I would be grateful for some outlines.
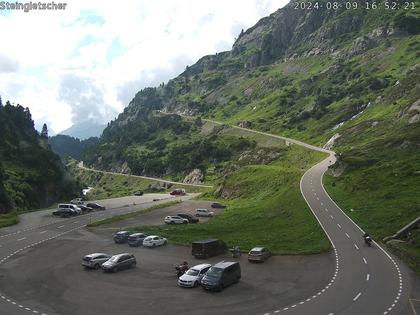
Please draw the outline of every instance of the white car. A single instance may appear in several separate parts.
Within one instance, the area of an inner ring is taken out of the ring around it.
[[[178,279],[178,285],[182,287],[197,287],[201,282],[201,280],[204,276],[211,266],[210,264],[201,264],[195,266],[191,268],[183,275]]]
[[[199,217],[199,216],[204,217],[212,217],[214,216],[214,212],[210,211],[207,209],[197,209],[195,210],[196,212],[196,216]]]
[[[185,224],[189,223],[188,219],[183,218],[179,216],[166,216],[164,220],[165,223],[168,224]]]
[[[147,236],[143,241],[143,246],[146,247],[153,247],[165,245],[167,243],[167,239],[159,236]]]

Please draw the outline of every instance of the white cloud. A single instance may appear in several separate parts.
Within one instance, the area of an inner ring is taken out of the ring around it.
[[[10,12],[5,16],[0,15],[0,28],[2,32],[2,53],[0,64],[5,70],[0,72],[0,94],[3,98],[29,107],[36,121],[46,121],[55,132],[66,129],[85,113],[107,119],[112,119],[115,112],[120,112],[139,89],[148,86],[154,86],[173,77],[202,56],[230,49],[241,28],[250,27],[260,19],[284,5],[288,1],[260,0],[227,1],[223,0],[204,1],[182,0],[151,1],[147,0],[112,2],[97,0],[70,0],[65,11],[20,12]],[[63,97],[63,93],[71,93],[77,93],[81,91],[98,93],[97,97],[82,95]]]

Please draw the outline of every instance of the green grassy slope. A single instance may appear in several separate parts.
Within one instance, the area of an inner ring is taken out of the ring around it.
[[[204,224],[181,226],[145,226],[133,228],[132,231],[142,231],[165,236],[175,243],[187,245],[195,240],[213,237],[222,239],[230,246],[238,245],[244,249],[249,249],[254,246],[268,246],[275,254],[301,254],[318,253],[329,249],[329,241],[316,221],[300,194],[299,183],[305,169],[324,157],[321,153],[308,151],[297,146],[287,148],[281,158],[267,165],[252,165],[246,166],[230,175],[222,184],[222,191],[230,194],[231,197],[227,200],[227,208],[222,214]],[[219,193],[212,192],[206,195],[213,199]]]

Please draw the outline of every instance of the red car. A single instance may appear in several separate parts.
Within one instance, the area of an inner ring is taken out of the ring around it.
[[[177,189],[173,190],[170,194],[171,195],[182,196],[186,195],[186,193],[185,189]]]

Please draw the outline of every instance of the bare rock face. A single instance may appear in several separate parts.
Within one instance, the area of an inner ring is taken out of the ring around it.
[[[280,152],[279,152],[264,148],[263,148],[256,151],[245,151],[239,156],[238,161],[242,164],[267,164],[273,161],[278,158],[281,154]]]
[[[331,150],[334,146],[335,142],[341,135],[338,133],[335,134],[335,135],[331,137],[328,141],[328,142],[322,147],[327,150]]]
[[[204,179],[204,175],[200,169],[195,169],[191,172],[184,178],[183,183],[194,184],[202,184],[202,183]]]
[[[249,129],[252,128],[252,122],[248,121],[242,121],[237,124],[239,126],[237,127],[245,128]]]
[[[130,167],[129,167],[127,162],[124,162],[121,167],[121,173],[126,174],[131,174],[131,170]]]

